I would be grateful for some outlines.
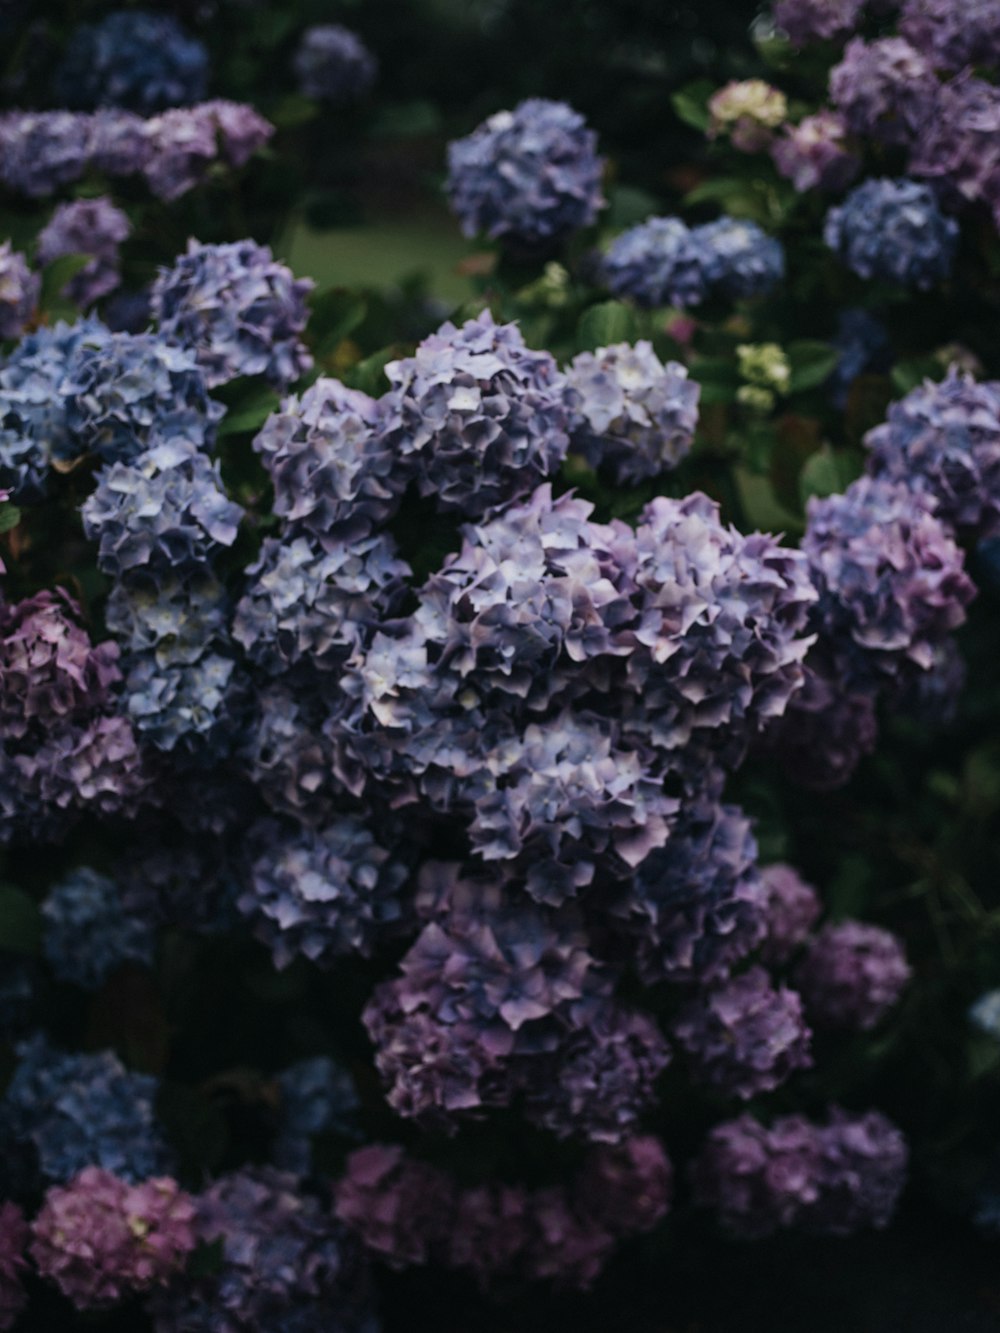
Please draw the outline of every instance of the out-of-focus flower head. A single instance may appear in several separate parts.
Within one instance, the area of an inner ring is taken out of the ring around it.
[[[766,932],[760,951],[763,961],[769,966],[783,966],[806,940],[822,909],[816,889],[804,882],[794,867],[784,863],[774,863],[762,868],[761,877],[767,898],[766,915]]]
[[[603,159],[597,155],[597,138],[581,116],[565,103],[532,97],[511,110],[493,114],[469,136],[448,144],[448,199],[466,237],[482,234],[516,248],[538,249],[559,243],[573,232],[594,222],[605,202],[602,190]]]
[[[796,191],[802,193],[814,190],[839,192],[853,180],[860,166],[859,157],[849,144],[847,127],[842,116],[836,112],[824,109],[801,120],[797,125],[788,125],[783,133],[771,142],[771,156],[780,175],[791,181]]]
[[[271,249],[249,240],[225,244],[203,244],[191,239],[186,252],[171,267],[161,270],[151,290],[151,310],[162,338],[193,352],[210,389],[243,375],[261,375],[277,387],[286,387],[311,368],[313,359],[300,339],[308,318],[306,297],[314,285],[311,279],[296,279],[288,267],[274,260]]]
[[[690,1001],[680,1013],[672,1028],[673,1035],[690,1060],[696,1080],[723,1093],[747,1100],[761,1092],[771,1091],[787,1080],[794,1071],[811,1066],[810,1033],[804,1020],[800,996],[784,987],[775,990],[765,969],[756,967]]]
[[[149,158],[150,144],[147,132],[147,121],[135,113],[118,108],[108,108],[98,111],[88,118],[88,136],[87,155],[91,167],[110,176],[128,176],[143,170]]]
[[[440,511],[457,510],[470,519],[482,516],[489,508],[528,492],[557,469],[568,448],[569,411],[564,380],[552,355],[528,348],[516,324],[497,325],[488,310],[458,328],[449,322],[420,343],[414,356],[388,363],[384,371],[393,388],[380,402],[382,441],[392,454],[414,469],[420,494],[434,499]]]
[[[290,833],[276,826],[262,830],[260,836],[267,846],[254,862],[238,908],[251,923],[257,938],[270,947],[277,968],[282,969],[301,956],[326,967],[346,955],[370,956],[379,940],[399,929],[405,917],[401,891],[408,878],[407,866],[384,847],[362,818],[344,813],[337,821],[320,830],[305,828]]]
[[[531,1240],[525,1255],[525,1272],[530,1279],[547,1281],[559,1288],[585,1290],[591,1287],[604,1268],[615,1246],[615,1240],[611,1233],[592,1216],[578,1212],[564,1188],[553,1186],[534,1191],[530,1197]]]
[[[274,486],[273,512],[284,520],[287,531],[310,535],[323,543],[346,529],[355,533],[362,517],[375,526],[391,516],[409,479],[409,467],[389,449],[377,428],[379,417],[376,401],[360,391],[349,389],[333,378],[321,377],[299,398],[292,395],[283,402],[280,410],[269,417],[254,442],[254,448],[260,455]]]
[[[147,149],[142,168],[149,188],[157,198],[171,203],[202,182],[212,165],[220,158],[234,168],[243,167],[255,151],[267,143],[275,128],[248,105],[216,99],[193,107],[180,107],[168,110],[146,122],[145,133]]]
[[[946,526],[932,512],[933,501],[899,483],[882,479],[862,478],[852,483],[844,494],[811,499],[807,508],[807,530],[802,542],[820,597],[815,617],[825,639],[847,660],[839,664],[862,684],[868,679],[904,683],[905,678],[934,665],[934,648],[965,620],[965,608],[976,592],[963,567],[963,554]]]
[[[729,83],[715,92],[709,100],[708,108],[711,118],[708,134],[711,139],[727,133],[734,147],[743,152],[754,153],[766,148],[772,139],[772,131],[786,119],[789,107],[784,93],[760,78]]]
[[[954,207],[981,201],[992,211],[994,223],[1000,222],[1000,165],[996,151],[997,135],[1000,130],[1000,88],[989,82],[965,73],[941,86],[932,117],[924,126],[911,154],[909,169],[913,176],[930,179]]]
[[[1000,536],[1000,384],[992,382],[978,383],[970,376],[952,368],[943,383],[925,382],[890,407],[887,421],[868,433],[864,442],[869,451],[868,470],[875,475],[901,482],[934,498],[936,517],[981,540]]]
[[[593,1216],[616,1235],[627,1236],[652,1230],[668,1212],[673,1194],[673,1167],[660,1140],[651,1135],[637,1135],[617,1145],[599,1145],[589,1151],[574,1187],[574,1197],[581,1212]]]
[[[243,510],[226,496],[218,466],[187,439],[165,436],[162,443],[153,443],[144,452],[126,462],[115,462],[101,469],[95,491],[86,500],[81,510],[86,537],[98,544],[98,567],[116,579],[133,570],[148,569],[153,576],[195,570],[208,564],[217,550],[233,545]]]
[[[890,932],[870,924],[850,920],[825,926],[809,944],[796,969],[795,981],[802,995],[810,1020],[818,1026],[866,1031],[874,1027],[898,1000],[911,975],[901,941]]]
[[[97,1310],[165,1285],[183,1266],[196,1245],[194,1201],[168,1176],[132,1184],[99,1167],[89,1166],[64,1185],[51,1187],[32,1226],[31,1254],[41,1276],[53,1282],[78,1310]]]
[[[567,381],[575,395],[570,433],[572,444],[594,466],[607,467],[617,485],[625,485],[656,476],[677,466],[690,450],[697,422],[700,387],[689,378],[686,368],[675,362],[661,363],[649,342],[642,339],[633,346],[625,343],[578,354],[567,371]]]
[[[357,1245],[320,1199],[303,1192],[295,1176],[268,1168],[246,1168],[220,1178],[196,1198],[196,1233],[200,1243],[221,1245],[221,1263],[212,1273],[201,1277],[180,1276],[166,1292],[153,1298],[151,1309],[156,1333],[174,1333],[181,1328],[199,1333],[254,1333],[280,1329],[296,1333],[372,1333],[375,1326],[370,1303],[368,1275]]]
[[[968,1018],[970,1023],[983,1034],[1000,1041],[1000,989],[995,989],[982,993],[968,1009]]]
[[[74,871],[51,890],[42,905],[44,923],[43,952],[58,979],[96,990],[118,968],[126,963],[151,964],[155,938],[148,922],[126,913],[119,887],[115,881],[84,866]]]
[[[11,191],[35,197],[48,195],[61,186],[78,180],[87,168],[90,125],[89,117],[69,111],[26,111],[12,110],[0,116],[0,180]]]
[[[355,1116],[361,1104],[354,1081],[347,1069],[326,1056],[317,1056],[299,1061],[282,1071],[277,1080],[281,1098],[279,1127],[272,1147],[271,1158],[280,1169],[302,1176],[310,1174],[313,1164],[312,1139],[318,1135],[334,1133],[355,1139],[359,1137]]]
[[[168,1166],[168,1153],[153,1111],[158,1081],[151,1076],[126,1071],[112,1051],[89,1054],[65,1054],[51,1046],[43,1036],[37,1036],[17,1047],[19,1060],[0,1105],[10,1143],[29,1143],[36,1149],[40,1171],[48,1181],[65,1182],[88,1166],[100,1166],[131,1182],[147,1180]]]
[[[59,206],[48,223],[37,236],[37,259],[40,264],[48,264],[63,256],[81,254],[93,256],[90,262],[74,275],[62,289],[62,295],[83,310],[120,285],[119,246],[131,234],[131,225],[126,214],[116,207],[107,196],[100,197],[76,200]]]
[[[184,931],[218,935],[233,928],[238,922],[235,901],[241,886],[235,857],[218,835],[202,835],[185,826],[182,837],[175,826],[140,823],[137,827],[138,846],[129,848],[116,867],[125,912],[154,926],[165,925]],[[232,801],[232,788],[227,787],[227,794]]]
[[[818,40],[828,40],[840,37],[854,29],[859,19],[865,0],[777,0],[774,10],[774,18],[777,25],[797,48]]]
[[[378,72],[378,61],[356,33],[340,24],[322,24],[308,27],[303,34],[293,64],[303,96],[315,98],[340,106],[359,101],[371,90]]]
[[[118,106],[145,114],[198,102],[204,95],[209,67],[208,52],[201,42],[189,36],[173,16],[140,11],[114,11],[95,24],[80,24],[73,33],[55,77],[55,93],[66,106],[87,110],[102,106]]]
[[[1000,59],[1000,30],[996,0],[904,0],[899,25],[902,35],[925,55],[935,68],[956,73],[969,66],[995,66]]]
[[[35,313],[41,286],[40,276],[32,273],[24,255],[12,249],[10,241],[4,241],[0,246],[0,340],[10,340],[18,338],[22,335]]]
[[[14,1326],[27,1301],[27,1295],[21,1283],[21,1277],[27,1266],[26,1253],[29,1236],[29,1228],[20,1209],[16,1204],[7,1201],[0,1203],[0,1329],[5,1333]]]
[[[157,335],[120,333],[80,342],[68,362],[65,385],[68,430],[74,455],[92,453],[106,462],[131,462],[157,440],[169,440],[174,449],[186,442],[197,449],[209,446],[214,436],[215,425],[225,409],[208,398],[204,378],[191,351],[171,345]]]
[[[902,37],[888,37],[868,43],[856,38],[847,45],[842,61],[831,71],[829,85],[831,99],[852,131],[891,146],[909,146],[918,140],[926,123],[932,119],[939,85],[929,62]]]
[[[884,371],[891,362],[893,354],[887,329],[878,319],[862,308],[852,307],[838,313],[837,331],[830,344],[841,352],[840,359],[828,381],[834,405],[842,409],[847,406],[851,387],[855,379],[864,372]]]
[[[447,1242],[446,1260],[449,1267],[470,1272],[482,1288],[489,1289],[498,1283],[523,1274],[525,1256],[532,1244],[531,1212],[532,1196],[525,1186],[492,1183],[459,1190]]]
[[[779,344],[771,343],[756,344],[741,344],[736,347],[738,372],[748,387],[763,391],[767,396],[769,404],[773,405],[775,397],[787,394],[791,380],[791,368],[786,354]],[[740,399],[741,389],[736,396]]]
[[[724,216],[714,221],[695,228],[691,233],[692,240],[700,252],[706,256],[705,278],[709,285],[718,289],[722,295],[732,299],[745,299],[769,294],[783,280],[785,273],[785,257],[783,247],[777,239],[769,236],[755,223],[745,219]]]
[[[677,217],[652,217],[617,236],[599,261],[600,279],[610,292],[618,296],[632,298],[639,306],[652,307],[669,305],[685,308],[701,304],[707,297],[712,256],[701,242],[697,229],[693,232]]]
[[[444,1249],[454,1228],[455,1188],[447,1176],[436,1168],[406,1155],[400,1146],[373,1143],[357,1150],[348,1157],[344,1173],[334,1188],[334,1213],[361,1241],[367,1249],[393,1269],[424,1263]]]
[[[931,187],[905,178],[895,179],[868,179],[851,192],[842,205],[829,210],[824,228],[824,241],[853,272],[865,280],[876,279],[923,290],[950,276],[959,234],[958,222],[942,213]]]

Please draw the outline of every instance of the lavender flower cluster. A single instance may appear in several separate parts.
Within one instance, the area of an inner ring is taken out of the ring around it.
[[[346,105],[361,99],[371,90],[378,72],[378,62],[356,33],[339,24],[322,24],[308,28],[304,33],[294,59],[294,67],[303,95],[322,100],[336,106]]]

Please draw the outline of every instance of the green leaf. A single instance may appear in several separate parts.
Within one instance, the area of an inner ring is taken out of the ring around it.
[[[37,903],[24,891],[12,885],[0,885],[0,949],[35,956],[40,951],[42,931],[41,915]]]
[[[375,119],[371,132],[373,136],[388,138],[411,138],[432,135],[438,132],[442,125],[442,115],[437,106],[429,100],[422,99],[403,103],[389,104],[381,107]]]
[[[634,309],[620,302],[608,301],[593,306],[584,312],[577,324],[576,335],[579,350],[591,350],[621,342],[631,342],[637,337],[638,327]]]
[[[906,394],[919,385],[927,378],[936,381],[943,379],[946,372],[945,368],[937,358],[925,357],[909,360],[899,361],[891,368],[890,375],[894,387],[902,394]]]
[[[789,392],[793,393],[818,386],[824,382],[836,367],[841,357],[841,352],[825,341],[804,339],[791,342],[786,349],[791,369]]]
[[[21,510],[14,504],[8,502],[0,505],[0,534],[13,530],[19,523],[21,519]]]
[[[683,122],[700,131],[707,131],[711,118],[707,108],[708,100],[716,89],[716,83],[703,78],[687,85],[672,95],[671,101],[674,111]]]
[[[42,307],[47,307],[60,298],[64,287],[89,264],[93,262],[93,256],[82,254],[70,254],[59,257],[44,267],[42,279],[41,300]]]
[[[368,308],[367,299],[346,289],[337,287],[325,291],[313,298],[310,331],[314,340],[314,348],[318,355],[322,356],[333,350],[337,345],[364,321]]]
[[[384,393],[388,387],[388,382],[384,374],[384,368],[391,361],[405,354],[397,344],[379,350],[350,368],[344,377],[349,386],[377,397]]]
[[[269,390],[255,395],[244,404],[239,405],[222,419],[217,431],[219,438],[223,438],[237,434],[255,432],[262,426],[264,422],[280,405],[280,396]]]
[[[304,125],[317,118],[321,109],[317,101],[299,94],[289,94],[268,108],[268,117],[277,129],[291,129]]]
[[[856,454],[843,450],[835,450],[825,444],[808,459],[802,469],[799,478],[800,495],[803,505],[812,496],[822,497],[843,492],[846,488],[861,472]]]
[[[656,197],[642,189],[625,185],[616,185],[608,191],[609,201],[608,211],[604,216],[608,226],[612,228],[627,228],[642,222],[658,211],[658,202]]]

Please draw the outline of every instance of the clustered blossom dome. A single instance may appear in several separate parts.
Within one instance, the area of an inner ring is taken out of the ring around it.
[[[688,378],[687,369],[676,362],[660,363],[649,341],[641,340],[633,345],[624,343],[579,354],[567,369],[567,383],[575,396],[570,434],[573,448],[581,452],[593,466],[607,467],[617,485],[625,485],[656,476],[677,466],[690,450],[696,426],[699,386]]]
[[[936,97],[933,116],[922,128],[920,137],[913,148],[909,168],[911,175],[931,180],[950,207],[959,208],[979,200],[991,210],[995,226],[1000,218],[1000,171],[995,152],[996,135],[1000,120],[1000,90],[993,84],[965,73],[942,86]]]
[[[827,639],[839,646],[847,668],[859,678],[896,680],[934,665],[934,648],[965,620],[965,608],[976,592],[963,567],[963,553],[931,508],[933,502],[902,484],[880,479],[862,478],[851,484],[844,494],[809,500],[807,530],[802,543],[820,594],[816,617]]]
[[[328,1203],[302,1191],[296,1176],[263,1167],[243,1170],[220,1178],[195,1199],[195,1233],[199,1243],[221,1245],[219,1267],[204,1276],[179,1276],[165,1292],[156,1294],[151,1303],[155,1333],[173,1333],[180,1328],[196,1333],[260,1333],[281,1328],[303,1333],[372,1333],[377,1326],[370,1306],[368,1274],[355,1242],[331,1213]]]
[[[0,1207],[0,1329],[5,1333],[14,1326],[27,1301],[27,1294],[22,1285],[21,1278],[27,1266],[26,1253],[29,1236],[29,1228],[19,1207],[11,1202],[1,1202]]]
[[[208,72],[208,54],[202,43],[189,36],[173,17],[141,11],[115,11],[96,23],[76,26],[56,76],[55,91],[66,106],[87,110],[102,106],[121,107],[145,114],[198,102],[204,97]]]
[[[741,151],[753,153],[764,148],[770,143],[773,130],[785,121],[788,111],[787,99],[782,92],[762,80],[754,79],[729,83],[715,92],[707,103],[711,119],[707,137],[712,138],[727,132],[734,147]]]
[[[0,247],[0,340],[12,340],[21,336],[34,315],[41,286],[40,276],[32,273],[23,254],[13,250],[9,241],[4,241]]]
[[[304,32],[294,59],[294,67],[302,95],[323,100],[335,105],[344,105],[360,100],[371,90],[378,72],[378,62],[356,33],[338,23],[311,26]]]
[[[907,147],[916,142],[928,120],[932,117],[938,88],[937,80],[928,61],[903,38],[890,37],[869,43],[856,38],[847,45],[843,59],[830,73],[830,96],[849,128],[857,134],[868,135],[887,145]]]
[[[812,1123],[797,1114],[778,1118],[768,1129],[748,1114],[713,1128],[693,1172],[696,1202],[714,1211],[722,1227],[746,1238],[766,1236],[781,1228],[796,1228],[821,1234],[845,1235],[866,1226],[882,1229],[888,1224],[904,1184],[908,1154],[903,1134],[877,1111],[854,1117],[835,1109],[826,1125]]]
[[[829,210],[824,229],[824,240],[847,267],[864,280],[876,279],[925,290],[950,275],[958,242],[958,223],[942,213],[932,190],[927,185],[904,179],[869,179],[854,189],[843,204]]]
[[[886,422],[869,432],[864,441],[869,453],[868,470],[875,475],[899,482],[934,498],[936,517],[983,540],[1000,535],[1000,384],[992,382],[979,383],[953,366],[942,383],[925,382],[890,407]]]
[[[146,921],[125,912],[120,891],[115,881],[88,868],[79,868],[55,886],[41,906],[44,923],[43,948],[47,960],[58,978],[89,989],[96,989],[119,967],[127,963],[147,965],[152,962],[154,942],[153,932]]]
[[[272,1145],[271,1158],[278,1168],[303,1177],[313,1172],[313,1140],[316,1136],[332,1133],[356,1140],[361,1137],[356,1121],[361,1104],[354,1081],[349,1072],[329,1057],[315,1056],[297,1062],[281,1072],[277,1081],[281,1099],[279,1126]]]
[[[482,234],[511,246],[535,249],[559,243],[573,232],[594,222],[605,202],[602,190],[603,160],[597,155],[597,138],[579,114],[564,103],[532,97],[511,110],[493,114],[468,137],[449,143],[447,191],[450,203],[466,237]]]
[[[791,181],[796,191],[802,193],[816,189],[837,193],[851,183],[860,168],[860,161],[849,140],[847,126],[839,113],[822,110],[802,119],[798,124],[785,126],[784,132],[771,142],[771,155],[779,174]]]
[[[107,196],[83,199],[60,205],[38,236],[36,257],[39,263],[45,265],[63,256],[81,254],[94,257],[69,280],[61,293],[81,309],[86,309],[120,285],[119,247],[131,234],[131,225],[126,214],[115,206]]]
[[[1000,57],[1000,37],[995,0],[965,0],[960,4],[953,0],[905,0],[900,19],[900,31],[917,48],[924,53],[935,67],[943,71],[958,71],[970,65],[995,65]]]
[[[169,1177],[157,1177],[134,1185],[97,1166],[86,1167],[64,1186],[50,1188],[32,1227],[31,1255],[40,1274],[54,1283],[78,1310],[97,1310],[166,1284],[183,1266],[196,1244],[194,1201]]]
[[[828,381],[832,401],[840,410],[847,406],[852,386],[857,377],[866,372],[884,371],[892,363],[893,355],[889,333],[878,319],[863,308],[850,307],[838,313],[837,330],[830,344],[840,352],[840,358]]]
[[[818,1026],[866,1031],[874,1027],[898,1000],[911,974],[901,943],[893,934],[876,926],[856,921],[846,921],[825,926],[809,944],[796,969],[795,978],[811,1021]]]
[[[784,251],[777,240],[766,235],[755,222],[726,217],[690,230],[678,217],[654,217],[618,235],[600,260],[601,281],[616,295],[632,298],[639,306],[654,307],[668,304],[684,308],[700,304],[714,291],[734,300],[767,294],[784,278]]]
[[[805,882],[793,867],[784,863],[775,863],[762,868],[761,876],[767,900],[766,917],[766,935],[761,948],[761,957],[768,966],[781,966],[788,962],[807,939],[821,911],[821,904],[816,890]]]
[[[795,46],[800,47],[812,41],[833,39],[855,29],[865,0],[778,0],[774,8],[774,18],[778,26]]]
[[[562,376],[551,353],[529,350],[516,324],[496,325],[489,310],[458,328],[448,322],[418,345],[415,356],[388,363],[384,371],[392,387],[381,403],[381,440],[401,466],[413,470],[420,494],[434,498],[439,510],[458,510],[470,518],[478,518],[491,507],[528,492],[557,469],[568,448],[569,410]]]
[[[306,298],[314,285],[311,279],[296,279],[286,266],[274,260],[270,248],[250,241],[208,245],[193,240],[171,268],[161,270],[151,290],[151,310],[161,338],[193,352],[209,389],[244,375],[261,375],[277,387],[286,387],[307,372],[314,362],[300,338],[308,318]]]

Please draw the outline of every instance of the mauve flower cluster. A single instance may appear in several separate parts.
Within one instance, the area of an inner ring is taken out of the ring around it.
[[[150,925],[142,919],[125,911],[119,887],[114,880],[85,867],[72,872],[52,889],[41,906],[44,923],[43,952],[57,979],[95,990],[117,969],[127,963],[150,965],[153,957],[154,936]]]
[[[800,47],[812,41],[833,39],[853,30],[857,23],[864,5],[864,0],[777,0],[774,9],[774,20],[795,46]]]
[[[781,1116],[768,1129],[748,1114],[712,1129],[694,1170],[695,1200],[701,1205],[712,1209],[725,1229],[746,1238],[766,1236],[781,1228],[797,1228],[820,1234],[845,1235],[867,1226],[883,1229],[890,1220],[904,1184],[908,1154],[903,1136],[886,1118],[875,1111],[856,1117],[834,1108],[826,1125],[812,1123],[798,1115]]]
[[[377,1333],[378,1326],[370,1306],[367,1272],[355,1242],[319,1199],[301,1191],[297,1177],[268,1168],[250,1168],[219,1178],[195,1199],[195,1233],[199,1243],[221,1245],[220,1265],[206,1276],[178,1277],[169,1289],[152,1297],[151,1306],[155,1333],[265,1333],[278,1329],[307,1333]]]
[[[485,235],[515,249],[535,250],[557,245],[575,231],[594,222],[605,202],[602,190],[603,160],[597,154],[597,135],[587,127],[584,118],[564,103],[533,97],[520,103],[514,110],[495,113],[467,137],[448,144],[448,176],[446,187],[450,204],[466,236]]]
[[[766,913],[766,935],[760,950],[761,957],[768,966],[781,966],[787,963],[807,939],[821,911],[821,905],[815,889],[803,881],[798,872],[786,863],[774,863],[762,869],[761,876],[767,900]]]
[[[979,383],[953,366],[942,383],[925,382],[890,407],[886,422],[869,432],[864,441],[869,451],[867,467],[874,476],[887,478],[933,498],[936,517],[980,541],[1000,536],[1000,384],[992,382]]]
[[[361,100],[371,89],[378,73],[378,62],[357,34],[340,24],[320,24],[306,29],[294,58],[294,68],[302,95],[326,101],[337,107]]]
[[[649,342],[642,339],[633,345],[625,343],[578,354],[566,372],[567,383],[574,395],[570,435],[572,446],[594,466],[606,468],[617,485],[635,483],[675,468],[690,451],[696,426],[699,386],[689,379],[686,368],[675,362],[661,363]]]
[[[18,1147],[33,1147],[41,1174],[48,1181],[64,1182],[89,1166],[99,1166],[130,1182],[143,1181],[159,1173],[169,1164],[169,1155],[153,1112],[158,1080],[149,1075],[128,1072],[111,1051],[89,1054],[63,1054],[39,1035],[17,1046],[18,1063],[0,1102],[0,1118],[11,1153]]]
[[[956,221],[942,213],[931,187],[908,179],[870,179],[856,187],[842,204],[829,210],[824,229],[824,241],[852,271],[865,280],[876,279],[923,290],[950,276],[960,232]]]
[[[995,65],[1000,59],[1000,36],[996,0],[904,0],[899,23],[900,31],[917,48],[924,53],[935,67],[947,71],[958,71],[969,65]]]
[[[691,229],[676,217],[653,217],[616,237],[600,261],[600,279],[613,294],[632,298],[638,305],[652,307],[669,304],[683,308],[698,305],[714,292],[734,300],[769,294],[784,277],[785,266],[784,253],[779,241],[766,235],[755,222],[728,217]]]
[[[353,1152],[335,1189],[335,1212],[361,1240],[367,1249],[392,1268],[433,1263],[471,1274],[486,1290],[514,1279],[547,1280],[560,1287],[587,1289],[600,1274],[618,1240],[651,1230],[667,1213],[672,1198],[673,1171],[659,1140],[641,1135],[614,1147],[593,1148],[569,1185],[534,1188],[496,1183],[462,1188],[439,1168],[406,1156],[398,1146],[374,1144]]]
[[[884,929],[859,921],[844,921],[823,928],[808,945],[795,970],[795,981],[802,995],[810,1021],[821,1027],[865,1031],[873,1028],[898,1000],[911,974],[902,946],[896,937]]]
[[[838,193],[850,183],[859,171],[860,161],[849,140],[847,127],[842,116],[835,112],[824,109],[801,120],[798,124],[786,126],[783,134],[774,138],[769,149],[778,173],[791,181],[796,191],[803,194],[814,189]]]
[[[12,249],[10,241],[4,241],[0,247],[0,340],[12,340],[20,337],[35,314],[41,286],[40,276],[32,272],[24,255]]]
[[[12,1202],[0,1202],[0,1329],[5,1332],[14,1326],[27,1301],[27,1295],[21,1283],[21,1278],[27,1265],[25,1256],[29,1237],[29,1228],[19,1207]]]
[[[831,100],[841,113],[849,129],[858,134],[868,135],[889,146],[909,147],[917,141],[935,106],[938,82],[928,61],[902,37],[889,37],[870,43],[855,38],[847,45],[842,62],[831,71],[829,84]]]
[[[84,310],[117,288],[120,283],[119,247],[131,234],[131,225],[126,214],[114,206],[109,198],[103,196],[60,205],[38,236],[36,256],[39,263],[45,265],[63,256],[81,254],[94,256],[62,289],[62,295]]]
[[[326,1134],[335,1134],[355,1139],[360,1137],[356,1120],[360,1102],[354,1081],[348,1072],[329,1057],[317,1056],[302,1060],[282,1071],[277,1080],[281,1098],[279,1126],[271,1148],[271,1159],[278,1168],[301,1177],[311,1174],[313,1167],[313,1138]]]
[[[110,108],[93,112],[11,110],[0,115],[0,183],[15,193],[42,197],[83,177],[90,170],[114,177],[142,174],[154,196],[172,202],[203,181],[212,165],[220,161],[233,168],[241,168],[270,138],[275,128],[250,106],[219,99],[188,107],[175,107],[147,119],[127,110]]]
[[[183,1266],[196,1243],[194,1202],[170,1177],[157,1177],[133,1184],[100,1167],[88,1166],[64,1185],[50,1188],[32,1225],[31,1256],[41,1276],[54,1283],[79,1311],[97,1310],[165,1285]]]
[[[173,17],[140,10],[111,12],[96,24],[81,24],[73,32],[55,78],[54,93],[67,106],[88,111],[103,106],[126,108],[144,114],[202,101],[208,76],[208,52],[200,42],[189,36]]]
[[[384,371],[392,387],[380,404],[380,441],[400,466],[412,469],[420,495],[432,497],[441,511],[456,510],[469,518],[478,518],[493,506],[526,493],[556,470],[568,448],[569,413],[563,378],[551,354],[528,349],[516,324],[497,325],[487,311],[458,328],[448,322],[420,343],[414,356],[388,363]]]
[[[151,290],[151,313],[159,328],[160,337],[193,352],[209,389],[245,375],[261,375],[277,387],[285,387],[307,372],[314,362],[300,339],[308,318],[306,298],[314,285],[311,279],[295,279],[288,267],[274,260],[270,249],[250,241],[208,245],[192,240],[171,268],[161,270]]]

